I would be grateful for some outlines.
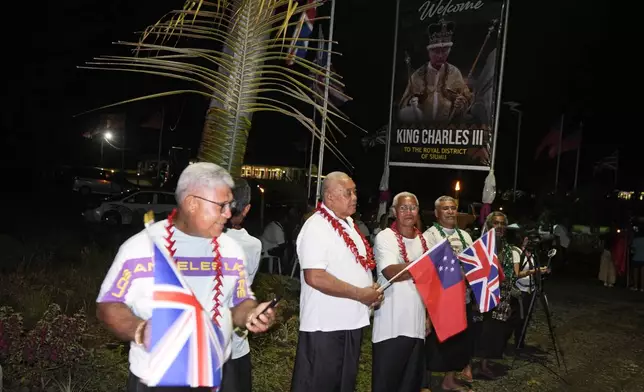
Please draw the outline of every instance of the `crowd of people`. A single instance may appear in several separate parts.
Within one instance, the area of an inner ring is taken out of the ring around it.
[[[322,186],[321,202],[306,218],[296,237],[296,252],[301,271],[300,324],[291,387],[291,392],[354,392],[359,367],[364,328],[372,324],[372,391],[417,392],[429,386],[431,372],[445,372],[441,384],[442,390],[469,391],[475,374],[491,379],[499,377],[491,361],[502,357],[513,334],[515,347],[523,345],[522,331],[536,273],[547,273],[546,269],[537,270],[523,238],[507,231],[508,219],[502,212],[493,212],[486,218],[484,232],[495,228],[498,241],[497,254],[506,279],[501,283],[501,301],[491,312],[479,313],[471,292],[467,288],[465,304],[468,326],[464,331],[441,342],[432,327],[432,321],[410,275],[402,272],[408,264],[445,239],[457,255],[474,242],[471,236],[457,225],[457,202],[449,196],[440,196],[433,205],[436,221],[423,232],[419,222],[420,204],[414,193],[402,192],[395,196],[391,208],[391,221],[371,238],[360,230],[354,220],[357,204],[356,184],[347,174],[335,172],[328,174]],[[256,240],[242,226],[250,208],[250,188],[243,180],[235,183],[224,169],[209,163],[197,163],[187,167],[179,178],[176,194],[178,207],[168,218],[133,236],[122,245],[103,283],[97,301],[97,316],[117,337],[130,342],[130,375],[127,392],[209,390],[213,388],[149,387],[146,382],[149,369],[150,319],[153,307],[153,274],[143,272],[137,275],[136,263],[148,263],[152,258],[152,236],[163,242],[177,264],[185,263],[184,277],[202,306],[209,311],[224,337],[225,349],[221,392],[245,392],[251,390],[251,364],[247,333],[264,333],[274,324],[275,312],[266,303],[258,304],[251,289],[266,243],[278,248],[284,241],[277,235]],[[222,273],[223,260],[241,263],[244,267]],[[394,283],[384,291],[378,289],[395,277]],[[474,357],[482,359],[474,366]]]

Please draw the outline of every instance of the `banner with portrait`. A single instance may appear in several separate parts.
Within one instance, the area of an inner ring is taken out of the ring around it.
[[[494,118],[497,102],[500,56],[502,44],[501,24],[504,0],[399,0],[398,38],[396,45],[392,119],[391,124],[389,165],[396,166],[432,167],[478,170],[489,170],[494,140]]]

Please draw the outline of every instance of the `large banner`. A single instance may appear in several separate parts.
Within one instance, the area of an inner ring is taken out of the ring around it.
[[[396,66],[394,78],[393,113],[390,141],[390,166],[434,167],[479,170],[489,170],[491,156],[493,148],[493,127],[498,85],[502,34],[500,30],[504,0],[399,0],[398,39],[396,49]]]

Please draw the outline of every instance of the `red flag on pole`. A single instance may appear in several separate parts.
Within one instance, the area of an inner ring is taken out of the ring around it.
[[[418,259],[409,265],[408,270],[413,277],[416,287],[428,310],[439,341],[441,342],[467,329],[467,323],[465,307],[465,285],[459,262],[447,240],[443,240]]]

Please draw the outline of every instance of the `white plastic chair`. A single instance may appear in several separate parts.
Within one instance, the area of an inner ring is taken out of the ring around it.
[[[295,253],[293,259],[292,263],[293,263],[292,271],[291,272],[290,277],[293,278],[295,273],[296,267],[297,267],[299,263],[299,259],[297,255],[297,253]]]
[[[267,251],[262,251],[262,253],[260,259],[260,265],[262,260],[267,259],[268,261],[268,265],[269,273],[273,275],[273,265],[275,261],[277,262],[277,266],[278,272],[281,276],[282,273],[281,264],[279,257],[270,255]]]

